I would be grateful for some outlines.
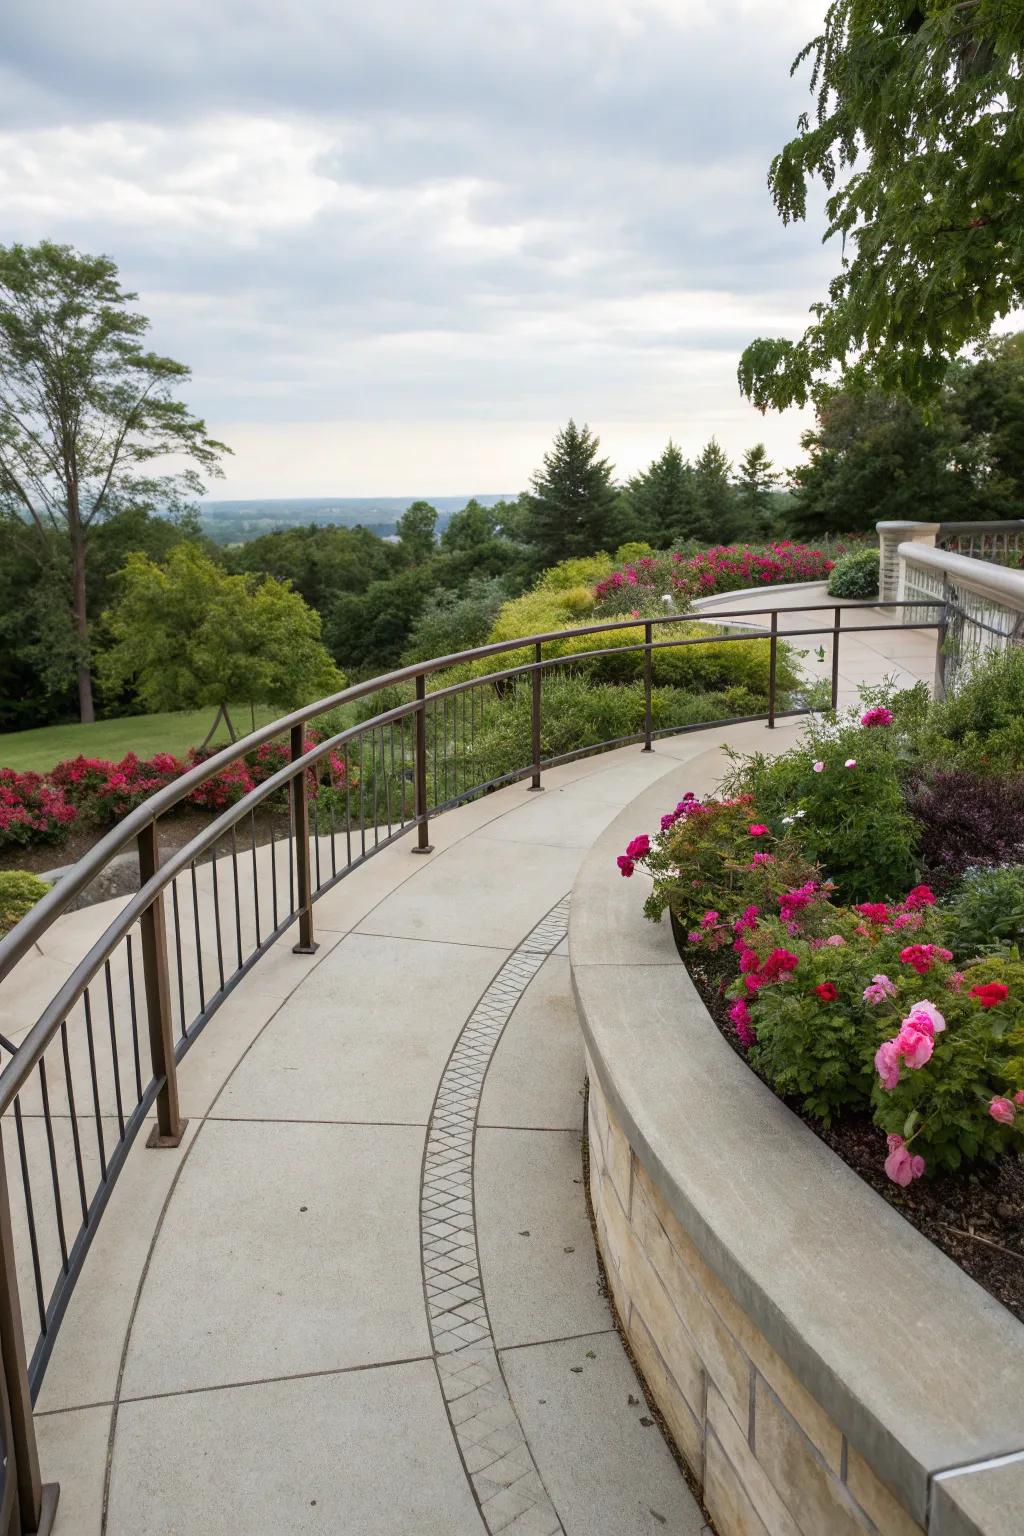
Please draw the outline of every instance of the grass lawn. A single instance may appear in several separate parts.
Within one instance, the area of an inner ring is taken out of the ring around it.
[[[60,761],[80,755],[118,760],[131,751],[144,758],[163,751],[182,756],[189,747],[199,745],[204,739],[216,712],[210,708],[196,711],[160,713],[106,720],[89,725],[60,725],[0,735],[0,766],[23,771],[47,772]],[[235,729],[244,733],[251,729],[249,706],[229,706]],[[257,707],[256,726],[270,723],[281,711]],[[222,722],[213,744],[225,745],[229,739]]]

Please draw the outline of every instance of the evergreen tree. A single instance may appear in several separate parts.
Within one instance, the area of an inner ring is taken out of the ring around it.
[[[581,431],[571,418],[567,426],[556,435],[551,451],[544,455],[544,469],[534,476],[525,533],[539,567],[546,567],[572,556],[587,555],[615,545],[622,521],[618,506],[619,496],[613,482],[613,467],[609,460],[598,458],[599,440],[585,423]]]
[[[659,549],[666,549],[692,536],[695,517],[694,472],[676,444],[670,439],[662,455],[651,462],[647,469],[631,479],[626,490],[626,499],[637,526],[638,535]]]
[[[435,550],[435,531],[438,515],[436,509],[423,499],[412,503],[397,521],[397,529],[401,549],[411,565],[419,565],[428,560]]]
[[[694,463],[693,474],[695,507],[692,536],[710,544],[728,543],[733,534],[736,523],[736,494],[731,483],[732,466],[716,439],[712,436]]]
[[[746,451],[742,458],[736,484],[737,500],[744,527],[743,532],[751,537],[764,538],[770,533],[773,520],[774,491],[781,477],[775,470],[763,443],[758,443]]]

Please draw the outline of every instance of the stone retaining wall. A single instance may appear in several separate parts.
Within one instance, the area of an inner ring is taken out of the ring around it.
[[[704,1500],[721,1536],[922,1536],[923,1529],[879,1481],[822,1407],[800,1383],[711,1269],[658,1193],[605,1100],[589,1061],[590,1184],[600,1243],[615,1303],[638,1363],[686,1461],[702,1487]]]

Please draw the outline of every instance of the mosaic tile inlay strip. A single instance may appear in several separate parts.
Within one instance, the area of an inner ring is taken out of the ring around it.
[[[531,981],[567,933],[569,899],[567,895],[542,919],[501,968],[465,1024],[441,1079],[428,1130],[421,1195],[421,1239],[427,1311],[440,1384],[459,1447],[488,1531],[513,1536],[556,1536],[564,1530],[540,1477],[501,1372],[486,1312],[477,1251],[473,1188],[474,1133],[480,1097],[489,1062],[511,1014]]]

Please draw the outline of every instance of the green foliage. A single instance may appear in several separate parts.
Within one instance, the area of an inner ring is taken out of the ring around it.
[[[374,581],[361,594],[341,594],[329,608],[324,625],[325,641],[332,655],[347,670],[373,674],[398,666],[414,625],[427,602],[430,591],[421,571],[413,569],[386,580]]]
[[[614,561],[600,550],[590,555],[563,560],[545,570],[536,581],[536,589],[545,592],[562,592],[567,589],[589,587],[606,575],[614,568]]]
[[[224,705],[230,700],[265,703],[287,710],[340,689],[345,682],[320,642],[320,618],[298,595],[271,577],[259,582],[250,576],[226,574],[195,545],[182,544],[173,549],[162,567],[140,554],[130,555],[123,575],[121,596],[104,620],[114,642],[101,658],[100,675],[105,687],[131,686],[145,706],[154,710]]]
[[[670,439],[661,456],[651,462],[647,469],[630,480],[625,488],[625,496],[632,515],[645,540],[649,540],[658,548],[664,548],[692,536],[697,519],[696,495],[693,469],[683,456],[677,445]]]
[[[411,631],[402,659],[405,664],[451,655],[483,644],[506,597],[505,589],[498,580],[470,582],[461,596],[443,589],[432,594],[420,612]]]
[[[920,726],[915,744],[916,750],[923,758],[940,762],[944,768],[967,768],[992,773],[1019,773],[1024,762],[1024,647],[1011,647],[1006,652],[995,653],[967,673],[943,702],[934,704]]]
[[[855,716],[834,724],[812,718],[799,745],[773,758],[760,753],[744,758],[736,757],[728,781],[733,791],[752,794],[763,819],[776,829],[791,825],[802,852],[834,881],[841,900],[853,902],[897,896],[912,884],[917,872],[915,853],[918,830],[901,788],[907,745],[898,727],[863,729]],[[825,765],[816,773],[814,763]],[[844,766],[852,758],[855,767]]]
[[[1018,306],[1024,296],[1024,210],[1020,105],[1024,20],[1020,0],[927,0],[924,5],[905,0],[832,0],[821,33],[799,54],[794,69],[811,56],[816,112],[800,116],[797,134],[773,160],[768,181],[783,222],[806,217],[808,183],[819,177],[829,191],[826,235],[842,242],[842,265],[801,340],[757,340],[744,352],[739,369],[740,387],[760,409],[801,404],[838,369],[854,368],[887,389],[923,397],[935,394],[950,363],[965,344],[985,338],[994,320]]]
[[[711,438],[695,461],[693,468],[693,485],[695,504],[695,515],[691,527],[685,531],[688,535],[712,544],[728,543],[737,527],[737,498],[731,482],[731,464],[715,438]]]
[[[22,871],[0,871],[0,936],[10,930],[46,893],[50,887],[35,875]]]
[[[571,418],[567,426],[557,433],[551,450],[544,455],[543,469],[534,476],[525,533],[539,566],[549,566],[568,556],[585,556],[618,542],[616,538],[618,494],[613,483],[613,467],[609,460],[598,458],[600,442],[585,423],[581,430]]]
[[[364,528],[313,524],[303,527],[272,532],[235,547],[224,549],[222,559],[227,569],[234,573],[266,574],[290,583],[309,605],[325,615],[338,594],[363,592],[372,581],[386,579],[398,571],[403,563],[400,549]]]
[[[1006,945],[1015,945],[1024,950],[1024,863],[989,868],[968,869],[947,904],[946,911],[950,946],[959,958],[966,960]]]
[[[841,556],[837,560],[829,577],[827,589],[829,595],[849,599],[867,599],[877,596],[879,589],[879,552],[874,549],[867,549]]]
[[[758,443],[743,454],[736,481],[736,498],[741,521],[745,531],[752,536],[767,536],[772,530],[775,520],[775,489],[781,477],[775,470],[763,443]]]

